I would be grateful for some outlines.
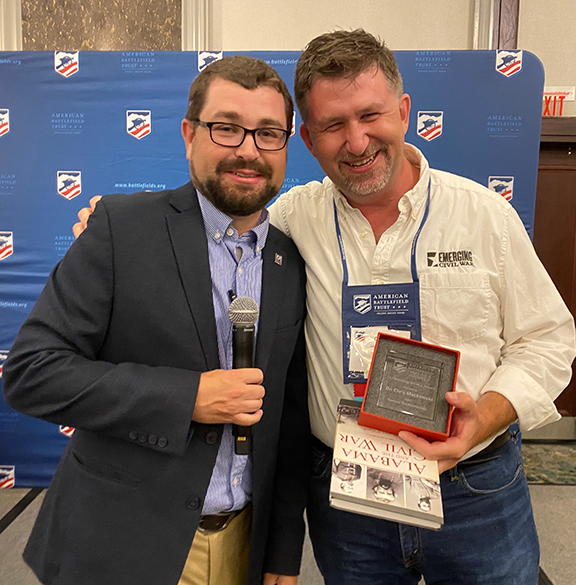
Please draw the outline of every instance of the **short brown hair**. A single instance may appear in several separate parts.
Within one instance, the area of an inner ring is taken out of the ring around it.
[[[186,117],[190,121],[198,120],[205,103],[206,94],[211,83],[214,78],[221,78],[238,84],[247,89],[255,89],[261,86],[267,86],[275,89],[283,96],[287,121],[287,129],[291,129],[294,108],[292,98],[284,82],[276,71],[262,60],[242,55],[226,57],[213,62],[200,72],[191,84]]]
[[[309,42],[297,63],[294,86],[294,93],[297,106],[304,122],[308,118],[307,95],[316,77],[344,77],[353,79],[359,74],[374,66],[379,68],[387,79],[389,87],[399,98],[402,94],[403,88],[402,79],[394,56],[391,50],[387,48],[384,42],[362,29],[358,29],[351,31],[340,30],[318,36]]]

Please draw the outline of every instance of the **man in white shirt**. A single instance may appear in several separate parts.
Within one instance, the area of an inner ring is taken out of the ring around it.
[[[417,584],[422,574],[427,583],[537,584],[538,574],[538,543],[518,445],[507,427],[516,420],[524,431],[559,419],[553,401],[569,382],[574,346],[574,321],[536,255],[518,215],[504,199],[470,180],[432,169],[418,149],[403,142],[409,121],[410,97],[402,92],[402,82],[392,53],[374,37],[361,30],[336,32],[313,39],[299,59],[295,79],[295,98],[303,120],[301,137],[329,177],[294,189],[280,197],[271,209],[271,221],[294,240],[307,265],[307,318],[306,326],[311,422],[315,438],[315,471],[308,510],[309,524],[315,555],[327,584]],[[353,384],[343,384],[342,284],[344,259],[349,274],[346,285],[382,285],[419,282],[421,340],[460,350],[461,360],[456,393],[446,396],[455,409],[451,436],[444,442],[431,442],[402,431],[401,436],[426,457],[439,460],[446,523],[439,533],[331,509],[328,503],[330,464],[338,401],[353,396]],[[345,254],[340,253],[336,230],[337,221]],[[411,248],[414,252],[415,267],[411,267]]]
[[[537,584],[539,549],[519,447],[507,427],[517,419],[521,430],[536,428],[560,418],[553,402],[569,382],[575,344],[573,319],[537,257],[518,215],[503,198],[467,179],[431,169],[420,151],[403,141],[409,123],[410,97],[402,92],[402,82],[392,52],[370,34],[361,30],[333,32],[313,39],[299,59],[295,79],[295,98],[303,120],[301,136],[327,175],[322,183],[312,182],[284,193],[270,209],[272,222],[294,240],[306,263],[308,312],[306,328],[311,425],[315,437],[314,472],[307,515],[315,556],[327,585],[415,584],[423,574],[427,583],[510,585]],[[423,341],[454,348],[462,353],[456,393],[446,396],[455,409],[451,435],[447,441],[431,443],[403,431],[401,436],[426,457],[439,460],[445,524],[441,531],[435,532],[332,509],[328,500],[331,457],[339,399],[353,397],[353,385],[343,383],[342,290],[349,285],[385,285],[419,282],[420,316],[417,325]],[[337,240],[337,217],[348,270],[348,281],[343,288],[343,260]],[[78,214],[84,219],[89,209]]]

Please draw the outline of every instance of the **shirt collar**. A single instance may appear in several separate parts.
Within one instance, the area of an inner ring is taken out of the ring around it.
[[[400,212],[405,209],[409,212],[413,219],[416,219],[426,200],[428,192],[428,185],[430,177],[430,170],[428,162],[420,150],[410,144],[406,143],[404,152],[405,156],[409,162],[419,169],[420,175],[418,181],[414,187],[403,195],[399,203]],[[333,195],[338,211],[344,212],[353,210],[345,197],[335,186],[327,176],[324,180],[325,184],[331,184]]]
[[[237,230],[232,226],[232,219],[227,215],[218,209],[206,198],[199,192],[197,192],[200,207],[207,237],[219,244],[223,241],[226,236],[238,238]],[[248,232],[248,234],[253,234],[253,240],[257,250],[262,250],[265,245],[269,228],[269,213],[267,209],[263,209],[259,219],[257,225]]]

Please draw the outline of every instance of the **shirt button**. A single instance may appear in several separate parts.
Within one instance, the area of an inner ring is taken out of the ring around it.
[[[367,239],[369,236],[370,235],[368,231],[366,231],[362,233],[361,236],[362,239]]]
[[[228,228],[226,232],[227,235],[229,236],[233,236],[234,232],[235,231],[231,228]]]
[[[378,278],[374,280],[374,284],[379,285],[380,285],[384,284],[384,280],[379,278]]]
[[[239,483],[239,478],[237,477],[235,477],[232,482],[234,487],[236,487]]]
[[[200,506],[200,500],[198,497],[194,496],[189,498],[186,502],[186,507],[191,510],[197,510]]]
[[[211,431],[206,434],[205,440],[207,444],[211,445],[215,444],[218,440],[218,433],[214,431]]]
[[[157,442],[158,447],[162,448],[166,447],[168,443],[168,439],[164,437],[160,437]]]
[[[238,272],[241,276],[243,274],[243,270],[244,269],[240,268],[239,267]]]
[[[217,231],[214,235],[215,239],[219,239],[221,236],[221,234]]]

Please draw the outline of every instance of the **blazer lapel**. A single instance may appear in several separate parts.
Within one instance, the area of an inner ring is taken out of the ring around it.
[[[264,371],[267,365],[276,332],[278,317],[281,310],[282,301],[287,277],[287,268],[284,264],[288,258],[278,242],[273,230],[270,230],[263,252],[263,268],[261,302],[256,353],[256,365]]]
[[[206,234],[196,193],[193,186],[189,183],[173,192],[170,203],[179,213],[168,215],[166,219],[170,238],[187,300],[199,337],[208,370],[220,368],[218,353],[216,329],[212,293],[212,286]]]

